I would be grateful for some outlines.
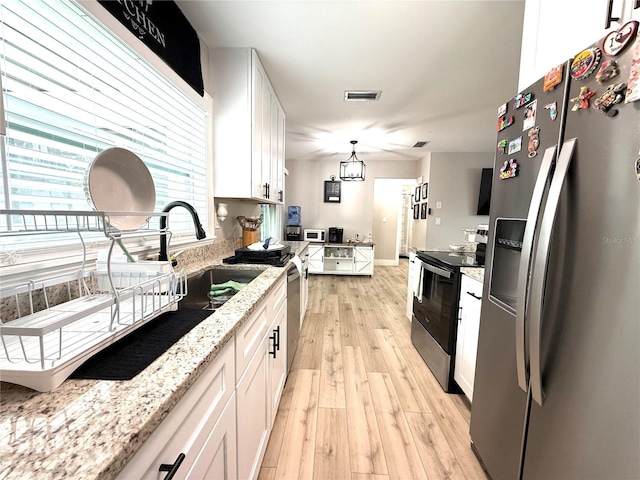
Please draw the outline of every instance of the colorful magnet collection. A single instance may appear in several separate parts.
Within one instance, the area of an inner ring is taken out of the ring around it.
[[[584,80],[594,73],[596,82],[606,87],[604,91],[593,91],[586,85],[579,86],[579,93],[569,100],[573,104],[571,111],[576,112],[588,109],[591,103],[594,109],[609,117],[614,117],[619,113],[615,106],[622,103],[629,103],[640,99],[640,37],[637,33],[640,29],[640,22],[634,20],[627,23],[618,30],[608,33],[599,47],[594,45],[578,53],[570,64],[568,73],[574,81]],[[513,110],[524,108],[522,130],[527,132],[528,141],[527,146],[528,158],[536,157],[540,144],[540,127],[537,122],[537,101],[531,92],[517,94],[513,99]],[[614,57],[630,47],[632,48],[628,82],[611,82],[621,73],[617,61],[613,58],[607,58],[601,62],[602,55]],[[564,63],[549,71],[543,78],[543,92],[551,91],[564,80]],[[513,139],[503,138],[496,145],[498,154],[514,154],[522,150],[522,136]],[[504,161],[499,171],[499,180],[510,179],[517,177],[520,166],[515,157]],[[514,117],[507,114],[509,107],[508,102],[498,107],[498,133],[514,124]],[[555,121],[559,115],[557,101],[545,103],[543,108],[548,111],[551,121]],[[640,158],[634,162],[635,174],[640,182]]]

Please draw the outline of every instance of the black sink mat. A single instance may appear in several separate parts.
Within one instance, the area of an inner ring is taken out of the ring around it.
[[[165,313],[116,342],[90,358],[73,373],[69,378],[82,379],[109,380],[130,380],[143,370],[199,323],[212,314],[211,311],[187,308]]]

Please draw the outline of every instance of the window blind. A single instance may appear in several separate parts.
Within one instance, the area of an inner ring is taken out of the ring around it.
[[[2,208],[39,210],[90,210],[84,191],[85,171],[96,155],[104,149],[116,146],[131,150],[142,159],[151,172],[156,190],[156,212],[173,200],[183,200],[194,206],[203,224],[207,225],[206,138],[207,112],[73,1],[64,0],[24,1],[13,0],[0,4],[0,55],[6,124],[6,136],[2,162],[3,181]],[[168,218],[172,234],[194,235],[194,228],[190,217],[184,209],[175,209]],[[29,237],[30,247],[38,247],[37,241]],[[40,241],[50,244],[50,235]],[[68,240],[78,242],[76,235]],[[64,234],[57,239],[65,240]]]

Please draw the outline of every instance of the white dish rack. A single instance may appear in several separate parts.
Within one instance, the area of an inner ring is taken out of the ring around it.
[[[139,215],[148,218],[166,216],[166,213],[126,212],[91,212],[0,210],[0,237],[40,234],[55,232],[78,232],[82,245],[82,267],[72,273],[28,281],[6,287],[2,286],[0,297],[6,303],[13,296],[17,315],[16,319],[0,324],[0,380],[42,391],[50,391],[57,387],[88,358],[166,311],[176,310],[178,301],[186,295],[186,272],[175,272],[169,262],[148,262],[126,263],[111,261],[114,244],[125,238],[165,234],[166,232],[148,227],[134,231],[121,231],[110,227],[109,216]],[[96,269],[86,269],[87,248],[81,236],[86,232],[101,232],[111,241],[106,261],[99,262]],[[78,298],[56,305],[50,305],[48,289],[54,286],[65,289],[69,298],[73,296]],[[28,303],[27,307],[21,307],[21,303]]]

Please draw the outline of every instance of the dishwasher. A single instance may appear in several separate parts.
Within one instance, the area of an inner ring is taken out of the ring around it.
[[[300,333],[300,274],[296,265],[291,265],[287,272],[287,371],[291,370],[290,369],[297,349]]]

